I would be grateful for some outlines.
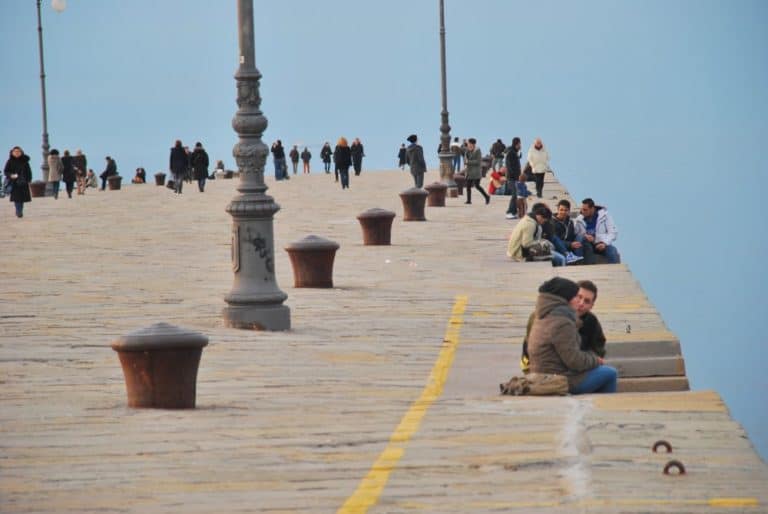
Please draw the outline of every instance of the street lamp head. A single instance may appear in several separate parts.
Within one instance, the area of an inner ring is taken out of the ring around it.
[[[66,9],[66,0],[52,0],[51,3],[52,8],[57,12],[61,13],[62,12]]]

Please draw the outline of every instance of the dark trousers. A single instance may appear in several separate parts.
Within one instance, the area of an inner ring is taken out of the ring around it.
[[[544,183],[544,179],[545,173],[534,173],[534,178],[537,198],[542,198],[543,192]]]
[[[66,181],[65,184],[67,193],[69,198],[71,198],[74,187],[74,182],[70,181]]]
[[[354,159],[353,160],[353,165],[354,171],[356,176],[359,176],[361,172],[362,160],[362,158],[356,158]]]
[[[199,189],[200,192],[204,192],[204,190],[206,182],[206,176],[204,175],[200,178],[197,180]]]
[[[517,213],[517,204],[516,187],[514,183],[507,181],[507,191],[511,193],[510,199],[506,213],[509,214],[513,214],[513,215]]]
[[[338,169],[338,174],[340,175],[342,188],[343,189],[349,188],[349,167],[347,166],[343,166]]]
[[[471,203],[471,191],[472,187],[478,190],[483,196],[486,200],[487,203],[490,198],[489,196],[480,184],[480,179],[467,179],[466,183],[467,191],[467,199],[466,203]]]

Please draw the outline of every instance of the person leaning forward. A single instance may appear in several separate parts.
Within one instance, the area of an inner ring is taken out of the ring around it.
[[[583,351],[580,347],[582,341],[577,328],[578,284],[561,277],[556,277],[542,284],[536,304],[534,321],[528,339],[528,349],[530,357],[530,372],[535,373],[555,374],[567,376],[570,394],[603,393],[611,393],[617,390],[617,372],[614,368],[604,365],[603,359],[590,351]]]

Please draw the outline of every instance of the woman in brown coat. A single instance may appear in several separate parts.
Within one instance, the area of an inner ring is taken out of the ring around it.
[[[570,280],[560,277],[556,277],[542,284],[539,290],[539,294],[536,305],[534,322],[528,340],[531,372],[563,375],[567,377],[571,394],[600,393],[611,393],[617,390],[617,372],[613,367],[605,366],[602,358],[589,351],[580,350],[581,339],[578,330],[576,310],[578,285]]]

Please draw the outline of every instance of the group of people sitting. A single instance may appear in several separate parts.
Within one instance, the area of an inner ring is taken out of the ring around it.
[[[572,394],[603,393],[612,393],[617,391],[618,372],[615,368],[605,365],[606,339],[598,318],[591,312],[597,298],[597,287],[593,282],[586,280],[577,283],[562,277],[555,277],[545,282],[540,286],[534,312],[529,317],[526,334],[523,344],[520,366],[525,375],[529,373],[564,376],[568,383],[568,392]]]
[[[533,205],[530,213],[522,217],[513,230],[508,241],[507,256],[517,261],[551,260],[553,266],[562,266],[579,263],[588,264],[595,264],[602,261],[611,264],[620,263],[620,255],[614,244],[618,236],[618,231],[611,217],[605,208],[596,204],[591,198],[585,198],[582,203],[579,215],[572,220],[570,202],[565,199],[559,201],[554,215],[547,205],[539,202]]]

